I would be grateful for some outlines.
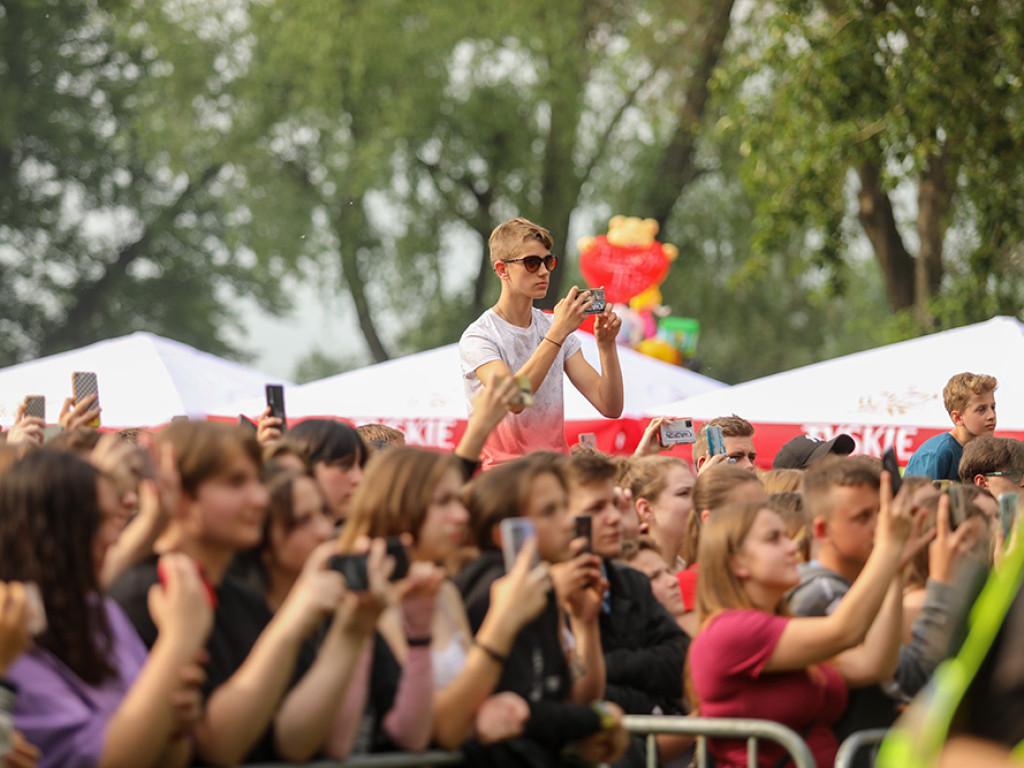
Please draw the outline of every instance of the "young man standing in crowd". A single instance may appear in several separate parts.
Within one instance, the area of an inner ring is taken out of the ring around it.
[[[698,431],[692,452],[692,456],[699,473],[705,466],[712,466],[722,461],[727,461],[752,472],[756,472],[755,462],[757,454],[753,444],[754,426],[748,421],[734,414],[729,416],[715,418],[709,421]],[[714,459],[710,454],[706,432],[707,426],[717,426],[721,429],[725,448],[724,459]]]
[[[861,647],[848,650],[835,659],[838,665],[845,664],[844,675],[848,680],[859,680],[863,687],[852,687],[846,711],[833,727],[840,741],[857,730],[888,727],[896,719],[899,701],[877,684],[893,678],[898,689],[897,695],[913,696],[927,682],[938,663],[947,656],[953,625],[951,616],[958,602],[953,579],[957,560],[954,555],[971,535],[972,526],[964,525],[954,533],[944,532],[941,541],[936,541],[925,597],[920,616],[914,623],[910,645],[900,647],[902,620],[902,578],[894,579],[890,592],[864,643],[871,651],[866,656]],[[880,461],[864,455],[845,458],[825,458],[806,470],[804,481],[804,499],[819,546],[818,559],[799,566],[801,581],[789,594],[789,606],[794,616],[824,616],[832,613],[860,574],[874,546],[875,530],[881,504]],[[893,503],[907,503],[905,489]],[[873,659],[887,659],[885,664],[874,664]]]
[[[602,647],[604,651],[607,681],[606,698],[618,704],[628,714],[682,714],[682,674],[688,642],[685,635],[675,621],[654,596],[648,579],[640,572],[623,564],[613,562],[622,554],[621,510],[615,502],[614,482],[617,470],[615,465],[606,455],[595,452],[580,452],[569,459],[569,511],[572,516],[590,516],[592,551],[603,559],[603,574],[609,585],[599,620]]]
[[[467,400],[470,404],[478,391],[512,375],[526,375],[533,393],[533,406],[510,406],[511,414],[494,429],[482,453],[484,469],[536,450],[550,450],[569,453],[564,433],[563,391],[563,370],[572,383],[606,418],[619,418],[623,403],[622,378],[615,339],[622,322],[610,309],[597,314],[593,331],[599,348],[601,372],[597,372],[585,359],[573,334],[583,321],[593,301],[592,292],[571,287],[550,316],[533,307],[532,301],[545,297],[557,259],[551,252],[552,239],[548,230],[520,217],[499,224],[488,241],[492,266],[502,285],[497,305],[488,310],[463,333],[459,346]]]
[[[952,430],[935,436],[924,442],[908,461],[905,474],[939,479],[958,480],[958,467],[966,445],[978,437],[992,437],[996,428],[996,409],[994,393],[998,382],[993,376],[966,372],[952,376],[943,390],[944,405],[954,425]]]

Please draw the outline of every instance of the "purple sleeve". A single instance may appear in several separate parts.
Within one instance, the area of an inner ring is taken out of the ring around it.
[[[698,634],[698,638],[703,637],[702,642],[693,641],[697,649],[697,658],[690,661],[694,665],[699,665],[702,657],[718,670],[719,675],[759,677],[772,655],[789,618],[752,610],[723,611],[714,617],[707,627]]]
[[[34,648],[20,658],[10,669],[8,676],[19,688],[15,713],[15,725],[25,736],[28,742],[38,747],[41,753],[39,768],[91,768],[98,763],[104,744],[107,723],[125,697],[146,659],[146,649],[122,612],[111,601],[105,601],[112,634],[113,654],[118,676],[97,686],[87,685],[48,651]]]

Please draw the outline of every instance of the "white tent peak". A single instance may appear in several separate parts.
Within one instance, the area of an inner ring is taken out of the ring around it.
[[[1019,429],[1024,425],[1024,325],[1014,317],[998,316],[983,322],[946,330],[782,372],[725,389],[676,401],[647,411],[707,419],[735,413],[753,422],[785,424],[873,424],[949,428],[950,422],[942,401],[942,390],[951,375],[965,371],[990,374],[1000,380],[996,394],[1000,428]]]

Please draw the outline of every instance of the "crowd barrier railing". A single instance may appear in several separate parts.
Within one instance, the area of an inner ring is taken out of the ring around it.
[[[840,744],[835,761],[835,768],[852,768],[857,754],[865,748],[870,748],[872,752],[869,764],[874,764],[878,749],[887,733],[888,729],[870,729],[855,732],[851,734]]]
[[[697,768],[708,768],[707,739],[711,737],[747,740],[748,765],[757,766],[758,742],[766,740],[780,744],[792,758],[795,768],[817,768],[808,746],[800,736],[790,728],[771,721],[734,718],[709,718],[674,716],[628,715],[623,718],[624,727],[633,734],[647,736],[647,764],[649,768],[657,768],[657,750],[653,744],[659,734],[694,735],[697,741]],[[459,752],[432,751],[421,753],[383,753],[353,757],[342,762],[322,761],[305,764],[303,768],[429,768],[433,766],[463,766],[465,757]],[[285,768],[283,764],[249,764],[245,768]],[[844,745],[859,734],[854,734]]]
[[[633,734],[647,735],[647,768],[657,768],[657,751],[654,745],[657,734],[693,735],[697,737],[697,768],[705,768],[708,764],[706,737],[747,739],[748,765],[757,766],[758,740],[773,741],[781,745],[790,755],[796,768],[816,768],[816,764],[808,746],[796,732],[787,727],[773,721],[735,718],[712,718],[645,715],[628,715],[623,718],[623,725]]]

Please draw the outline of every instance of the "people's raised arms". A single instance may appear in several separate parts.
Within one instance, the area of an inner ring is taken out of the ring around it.
[[[189,556],[179,553],[168,553],[160,557],[158,564],[160,583],[152,586],[147,595],[150,616],[159,631],[158,639],[168,639],[176,643],[194,646],[193,655],[204,645],[213,625],[213,599],[210,588],[201,576],[198,564]]]
[[[668,448],[660,442],[660,431],[661,425],[670,420],[670,417],[656,417],[651,420],[645,429],[643,435],[634,452],[634,456],[639,457],[656,455]]]
[[[76,403],[75,398],[71,397],[65,399],[61,408],[58,421],[60,425],[66,432],[77,428],[91,426],[100,416],[101,410],[97,405],[99,396],[95,394],[89,394]]]
[[[297,637],[303,639],[312,634],[322,621],[339,607],[347,591],[346,582],[342,575],[328,567],[330,559],[336,552],[336,544],[333,540],[322,543],[308,556],[298,577],[278,611],[275,620]]]
[[[514,377],[496,374],[478,391],[472,402],[472,412],[468,420],[466,429],[455,451],[456,456],[473,461],[477,461],[489,435],[514,405],[517,400],[519,389]]]
[[[920,519],[925,512],[914,503],[913,494],[908,486],[903,486],[897,494],[893,497],[891,476],[888,471],[882,470],[880,480],[880,503],[878,521],[875,537],[875,546],[892,544],[902,549],[916,529],[920,527]]]
[[[42,445],[44,441],[45,419],[26,415],[26,407],[23,403],[18,406],[15,423],[7,433],[7,444],[12,446],[22,444]]]
[[[24,585],[18,582],[0,582],[0,677],[4,676],[12,662],[29,647],[31,640],[29,631],[30,609],[27,592]]]
[[[593,301],[592,293],[587,290],[581,290],[576,286],[571,286],[565,297],[554,306],[551,329],[547,333],[556,344],[561,344],[572,333],[579,328],[587,315],[586,311]]]
[[[954,585],[957,571],[964,559],[969,556],[978,542],[983,536],[983,518],[973,517],[966,520],[954,530],[951,525],[948,494],[941,494],[938,503],[934,540],[929,544],[928,563],[929,567],[928,578],[945,584]]]
[[[493,612],[503,626],[514,634],[542,612],[547,602],[547,594],[551,587],[547,563],[536,563],[537,553],[537,543],[534,537],[524,543],[518,554],[510,571],[493,582],[490,588],[490,606],[488,617]]]
[[[281,439],[283,434],[282,428],[283,424],[283,419],[271,415],[272,410],[269,404],[260,415],[257,424],[257,439],[259,443],[264,444]]]

